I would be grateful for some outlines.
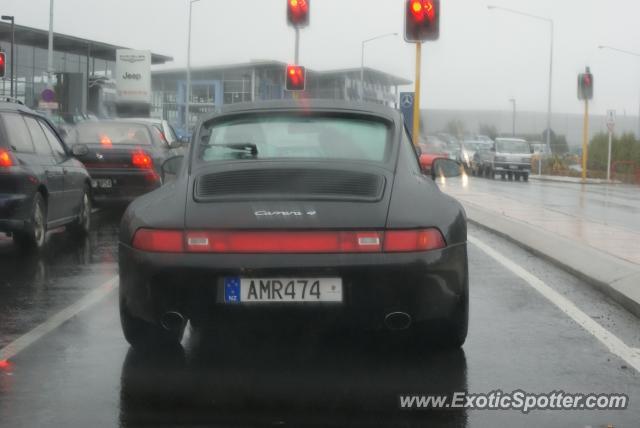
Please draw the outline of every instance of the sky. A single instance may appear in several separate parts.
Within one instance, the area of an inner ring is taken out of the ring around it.
[[[555,28],[553,66],[553,112],[580,113],[584,108],[576,96],[577,74],[589,65],[594,75],[595,98],[590,108],[592,112],[602,114],[613,108],[621,115],[637,115],[640,101],[640,58],[597,48],[606,45],[640,53],[640,2],[632,0],[442,0],[440,40],[423,45],[422,108],[454,109],[509,110],[511,97],[516,99],[519,111],[546,111],[547,103],[550,43],[549,23],[486,8],[489,3],[553,19]],[[361,41],[381,34],[397,32],[398,36],[381,39],[367,44],[364,65],[413,80],[415,71],[415,45],[403,41],[404,0],[311,0],[311,25],[301,32],[300,64],[319,70],[360,67]],[[55,0],[54,31],[138,49],[147,49],[174,57],[168,68],[186,66],[186,56],[189,0]],[[257,59],[268,59],[292,62],[294,54],[294,32],[286,23],[286,0],[201,0],[193,4],[192,65],[199,66],[244,62]],[[0,13],[15,15],[17,24],[48,29],[49,0],[0,0]]]

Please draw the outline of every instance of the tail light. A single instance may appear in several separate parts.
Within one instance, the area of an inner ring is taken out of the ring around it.
[[[143,229],[139,229],[135,234],[133,242],[133,247],[140,250],[152,252],[169,253],[177,253],[184,252],[184,233],[181,231],[165,230]]]
[[[147,153],[143,151],[137,151],[132,154],[131,162],[133,166],[143,169],[149,169],[153,168],[153,161],[151,157]]]
[[[290,231],[280,232],[260,231],[256,232],[244,231],[189,231],[185,232],[170,230],[138,229],[133,240],[133,247],[140,250],[152,252],[229,253],[367,253],[394,252],[420,252],[444,248],[446,244],[443,235],[436,229],[373,231]]]
[[[10,152],[5,149],[0,149],[0,167],[10,167],[15,165],[15,163],[13,159],[13,157]]]
[[[446,245],[444,239],[439,229],[433,229],[411,230],[401,230],[387,231],[385,236],[383,252],[413,252],[426,251],[444,248]]]

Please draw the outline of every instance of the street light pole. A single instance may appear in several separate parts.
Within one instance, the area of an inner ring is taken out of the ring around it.
[[[49,26],[48,41],[48,49],[47,72],[47,86],[50,88],[52,84],[53,63],[53,29],[54,7],[54,0],[50,0]]]
[[[364,64],[365,44],[372,41],[383,38],[393,36],[397,36],[399,33],[389,33],[381,35],[362,41],[361,60],[360,80],[361,94],[361,101],[364,101]]]
[[[189,7],[188,32],[187,61],[186,80],[186,108],[185,113],[184,128],[187,135],[189,134],[190,117],[191,89],[191,39],[192,17],[192,12],[193,4],[201,0],[190,0]]]
[[[512,9],[497,6],[489,5],[488,10],[499,10],[510,13],[531,18],[534,19],[544,21],[550,24],[550,55],[549,70],[548,93],[547,122],[546,143],[548,152],[551,153],[551,149],[550,145],[552,108],[552,92],[553,70],[554,39],[554,22],[552,19],[531,14]]]
[[[512,104],[512,136],[515,137],[516,133],[516,99],[514,98],[512,98],[509,100]]]
[[[13,99],[14,95],[14,86],[15,64],[15,23],[14,16],[3,15],[0,19],[11,22],[11,57],[10,80],[10,95]],[[17,87],[16,90],[17,93]]]
[[[614,51],[628,55],[638,57],[640,57],[640,53],[638,53],[621,49],[609,46],[603,45],[598,46],[599,49],[606,49]],[[638,126],[637,134],[637,138],[640,139],[640,102],[639,104]]]

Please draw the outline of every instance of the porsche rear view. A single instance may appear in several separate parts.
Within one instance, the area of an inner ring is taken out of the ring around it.
[[[234,105],[202,122],[184,159],[172,158],[163,166],[163,173],[176,176],[162,187],[132,202],[123,218],[120,236],[120,312],[125,337],[135,348],[179,343],[188,320],[196,327],[223,329],[236,325],[261,327],[268,324],[310,328],[327,325],[364,331],[405,331],[416,344],[463,345],[468,331],[468,275],[465,214],[459,202],[440,192],[431,176],[423,175],[414,148],[397,111],[384,107],[304,100]],[[459,169],[456,163],[445,159],[435,171],[454,176]]]

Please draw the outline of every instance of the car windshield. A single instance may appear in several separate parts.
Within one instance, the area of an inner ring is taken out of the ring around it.
[[[257,116],[213,122],[202,129],[199,158],[206,162],[210,162],[237,159],[292,159],[347,160],[381,162],[385,161],[390,143],[389,126],[382,121],[340,117],[299,117],[280,115],[273,116]]]
[[[517,154],[530,153],[530,147],[528,143],[524,141],[508,140],[498,140],[496,143],[496,151],[502,153]]]
[[[149,133],[146,126],[132,123],[114,123],[92,122],[84,122],[76,126],[69,134],[67,140],[68,144],[74,144],[79,143],[90,144],[99,143],[105,145],[152,145]]]

